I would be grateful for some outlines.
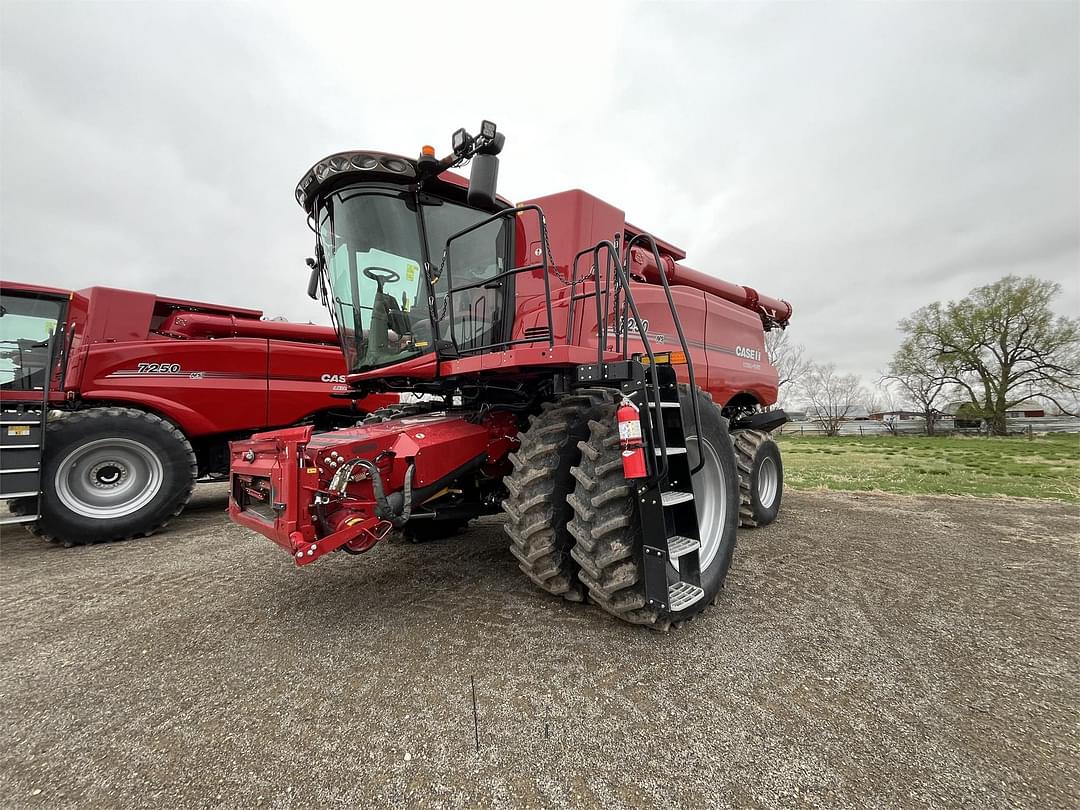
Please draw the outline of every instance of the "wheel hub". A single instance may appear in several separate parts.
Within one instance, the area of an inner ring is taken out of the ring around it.
[[[89,475],[90,482],[93,487],[100,489],[110,489],[118,487],[129,477],[130,473],[128,469],[121,461],[111,460],[95,464],[91,469]]]
[[[65,507],[79,516],[95,519],[115,519],[135,513],[153,500],[163,488],[164,471],[160,460],[151,448],[139,441],[125,438],[106,438],[91,441],[71,451],[58,465],[54,479],[56,496]]]
[[[762,507],[766,509],[771,508],[778,492],[778,474],[773,458],[764,458],[758,468],[757,479],[758,498]]]
[[[727,512],[730,507],[725,473],[718,452],[707,439],[699,442],[698,437],[689,437],[687,443],[692,468],[703,457],[704,465],[693,477],[693,485],[700,537],[699,565],[702,572],[708,568],[722,545],[727,521]]]

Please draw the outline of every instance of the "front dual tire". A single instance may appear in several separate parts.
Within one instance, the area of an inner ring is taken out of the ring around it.
[[[515,472],[506,480],[510,496],[503,505],[508,517],[505,530],[512,540],[511,550],[524,573],[546,591],[577,602],[587,597],[607,612],[627,622],[663,629],[689,619],[711,604],[719,593],[731,563],[738,523],[738,472],[726,419],[703,391],[696,391],[702,426],[702,437],[688,436],[687,445],[692,467],[704,452],[705,464],[693,479],[701,538],[701,584],[705,597],[682,611],[670,612],[647,605],[644,592],[641,533],[631,485],[624,479],[615,413],[619,396],[610,389],[586,389],[548,404],[521,435],[521,449],[511,457]],[[691,406],[689,387],[679,387],[684,413],[689,414]],[[673,566],[669,576],[678,580],[677,567]]]

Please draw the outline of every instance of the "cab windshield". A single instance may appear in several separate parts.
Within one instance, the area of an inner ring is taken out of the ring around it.
[[[448,237],[488,217],[487,213],[435,198],[418,203],[414,195],[368,188],[347,188],[330,195],[319,207],[319,233],[331,295],[330,306],[350,371],[355,372],[390,365],[433,351],[437,340],[456,342],[459,346],[482,345],[495,341],[501,333],[501,283],[486,288],[481,283],[505,270],[505,219],[490,223],[451,243],[454,289],[480,282],[481,286],[453,294],[454,324],[450,324],[447,279],[439,270]],[[429,284],[423,269],[424,255],[420,240],[425,232],[435,286],[437,324],[433,325],[428,304]]]

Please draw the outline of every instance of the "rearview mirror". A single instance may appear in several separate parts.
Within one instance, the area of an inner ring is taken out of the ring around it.
[[[497,155],[480,153],[473,156],[467,198],[469,205],[484,208],[491,208],[495,206],[499,161]]]
[[[311,268],[307,289],[307,296],[313,300],[319,300],[320,269],[314,258],[309,257],[305,261],[309,268]]]

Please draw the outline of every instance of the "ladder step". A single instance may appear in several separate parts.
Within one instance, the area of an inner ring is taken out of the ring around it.
[[[24,425],[34,426],[42,424],[40,419],[35,419],[33,420],[0,420],[0,426],[19,425]]]
[[[686,582],[678,582],[668,585],[669,609],[672,612],[678,612],[687,608],[696,603],[704,597],[704,589]]]
[[[38,444],[0,444],[0,447],[6,451],[24,449],[36,449],[41,446]]]
[[[38,520],[40,515],[4,515],[0,517],[0,525],[6,525],[28,523]]]
[[[27,473],[38,472],[40,468],[35,466],[35,467],[12,469],[0,469],[0,474],[21,473]]]
[[[680,402],[676,402],[662,401],[659,403],[661,408],[680,408]]]
[[[670,447],[670,445],[667,449],[667,455],[669,456],[686,454],[687,451],[685,447]],[[661,448],[657,447],[655,450],[655,454],[660,457],[661,454]]]
[[[693,493],[689,492],[674,491],[662,492],[661,496],[663,507],[672,506],[694,500]]]
[[[40,493],[36,491],[27,491],[25,492],[4,493],[0,494],[0,500],[7,500],[26,497],[38,497]]]
[[[673,536],[668,538],[668,556],[670,560],[674,560],[684,555],[700,549],[700,542],[694,539],[682,536]]]

